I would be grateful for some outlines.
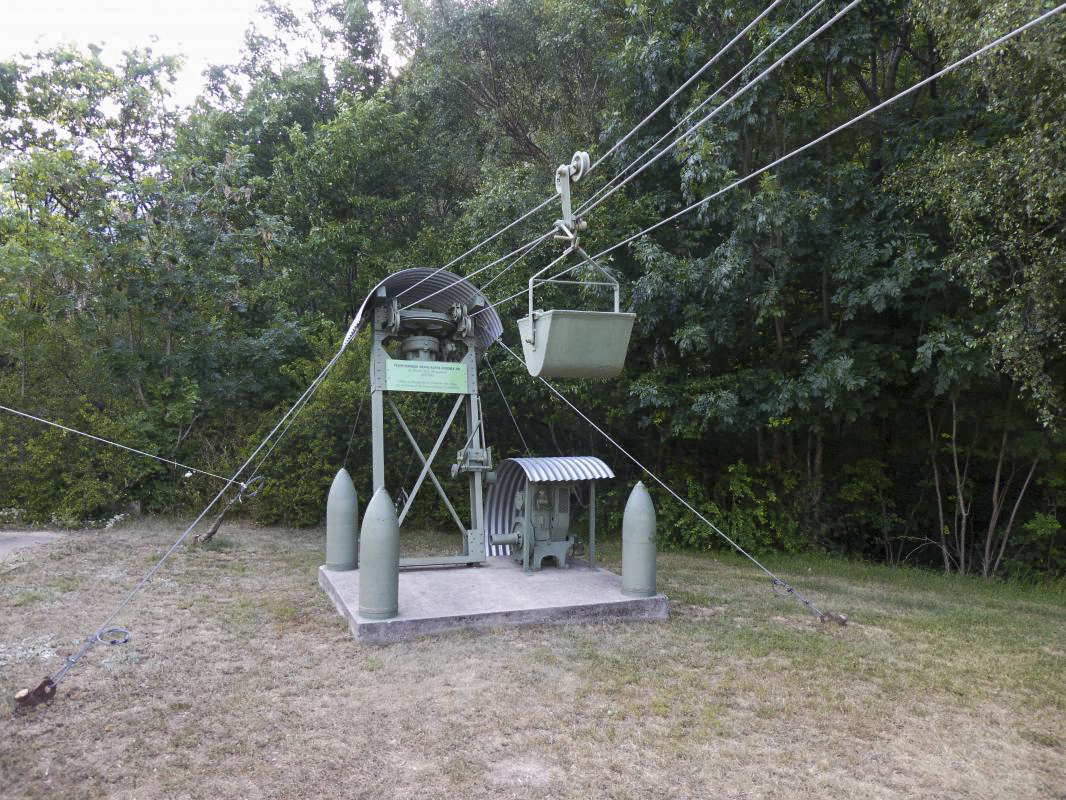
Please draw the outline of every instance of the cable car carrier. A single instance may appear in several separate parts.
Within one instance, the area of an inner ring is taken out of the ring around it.
[[[582,259],[565,270],[547,278],[541,277],[556,261],[533,275],[528,282],[528,315],[518,321],[526,367],[532,377],[589,378],[616,378],[622,371],[636,314],[621,312],[619,285],[613,275],[579,246],[578,231],[584,229],[585,222],[574,219],[570,195],[570,180],[578,181],[589,168],[589,155],[578,151],[569,164],[560,165],[556,173],[556,191],[561,197],[563,218],[556,221],[557,237],[569,243],[561,259],[574,252]],[[535,308],[534,287],[545,283],[592,287],[610,287],[613,292],[613,311],[590,311],[566,309],[539,310]],[[562,277],[584,266],[594,267],[606,280],[569,280]]]

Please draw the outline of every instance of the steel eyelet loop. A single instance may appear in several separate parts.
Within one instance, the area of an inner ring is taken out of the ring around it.
[[[125,644],[131,640],[132,636],[130,631],[121,627],[115,626],[97,632],[94,638],[96,642],[110,646],[117,646]]]

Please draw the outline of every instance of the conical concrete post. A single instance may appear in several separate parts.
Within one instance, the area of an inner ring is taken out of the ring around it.
[[[383,487],[375,492],[368,505],[362,524],[359,541],[359,616],[376,620],[394,618],[398,614],[399,524],[395,507],[388,493]]]
[[[623,550],[622,557],[622,592],[628,596],[649,597],[656,594],[656,516],[651,496],[642,482],[638,482],[632,490],[624,510],[622,529]]]
[[[357,494],[351,476],[345,468],[341,468],[336,475],[328,493],[326,515],[326,569],[335,571],[352,570],[356,568],[358,556],[358,531],[359,519]]]

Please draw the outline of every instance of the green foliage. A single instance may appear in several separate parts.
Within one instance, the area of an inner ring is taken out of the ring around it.
[[[248,503],[250,512],[258,521],[269,524],[283,521],[289,524],[303,526],[318,524],[324,520],[326,495],[339,466],[346,466],[355,481],[362,506],[367,502],[370,484],[369,433],[369,410],[367,406],[367,349],[363,337],[353,345],[291,424],[281,427],[277,447],[259,471],[267,480],[259,495]],[[336,329],[327,329],[314,337],[312,353],[283,367],[296,385],[309,385],[339,345]],[[261,415],[260,425],[248,433],[246,447],[249,454],[274,427],[293,402],[288,399]],[[261,463],[257,457],[252,465]]]
[[[769,470],[754,470],[742,460],[727,467],[725,473],[710,491],[689,476],[682,496],[707,519],[747,552],[757,554],[778,551],[793,553],[801,552],[811,547],[801,534],[799,521],[786,502],[796,487],[796,478],[785,473],[775,474]],[[660,494],[658,516],[660,535],[665,543],[703,550],[728,549],[729,545],[722,537],[673,498]]]
[[[367,291],[397,268],[448,263],[549,194],[554,167],[580,148],[597,157],[689,77],[765,6],[553,0],[384,4],[405,61],[388,70],[379,21],[364,3],[319,1],[304,16],[270,2],[237,64],[212,67],[204,95],[190,111],[166,110],[174,58],[134,50],[118,68],[66,47],[0,64],[0,401],[222,475],[242,463],[333,353]],[[606,258],[638,320],[624,375],[614,382],[563,382],[563,391],[628,451],[665,477],[705,516],[751,552],[820,550],[963,571],[1062,574],[1064,488],[1061,425],[1066,363],[1062,262],[1066,180],[1064,20],[1060,17]],[[1043,10],[1039,3],[895,1],[860,5],[755,88],[733,101],[712,93],[799,15],[795,9],[777,8],[574,189],[581,203],[691,111],[714,118],[589,214],[583,240],[591,253],[749,174]],[[187,510],[213,497],[217,482],[10,417],[0,418],[0,505],[34,520],[99,518],[139,501],[146,510]],[[357,339],[263,465],[268,485],[242,508],[261,521],[316,525],[335,469],[346,463],[364,500],[370,484],[365,342]],[[612,459],[620,480],[602,491],[605,535],[615,532],[635,469],[500,350],[489,354],[521,436],[486,373],[481,389],[496,458],[519,454],[596,454]],[[724,541],[667,495],[659,494],[663,541],[676,547],[719,548]],[[529,274],[559,253],[545,245],[511,270],[475,278],[494,302],[524,290]],[[507,231],[456,270],[474,271],[547,229],[554,210]],[[388,485],[395,495],[414,481],[407,442],[390,423]],[[444,410],[420,396],[401,396],[401,411],[424,440]],[[412,525],[449,526],[428,492],[412,508]],[[829,17],[824,8],[773,49],[760,69]],[[509,346],[522,302],[500,304]],[[545,302],[581,304],[594,298],[545,293]]]
[[[150,502],[158,479],[171,469],[165,465],[53,428],[28,435],[24,424],[5,417],[0,423],[0,446],[6,465],[5,480],[0,486],[0,507],[16,507],[23,511],[25,522],[57,521],[62,524],[75,524],[80,520],[103,518],[120,507],[127,498],[142,497]],[[68,421],[71,427],[95,430],[100,437],[119,439],[136,447],[149,439],[151,432],[143,428],[138,430],[118,425],[83,400],[76,416]]]

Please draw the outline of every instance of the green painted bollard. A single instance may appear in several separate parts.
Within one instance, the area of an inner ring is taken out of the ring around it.
[[[359,616],[369,619],[390,619],[398,614],[399,524],[394,504],[385,488],[379,488],[369,502],[362,524],[359,541]]]
[[[352,570],[356,568],[358,556],[358,528],[359,522],[357,494],[352,480],[346,469],[341,468],[336,475],[330,488],[327,500],[326,521],[326,568],[335,571]]]
[[[630,494],[624,511],[622,527],[622,592],[630,596],[648,597],[656,594],[656,516],[651,496],[642,482],[638,482]]]

